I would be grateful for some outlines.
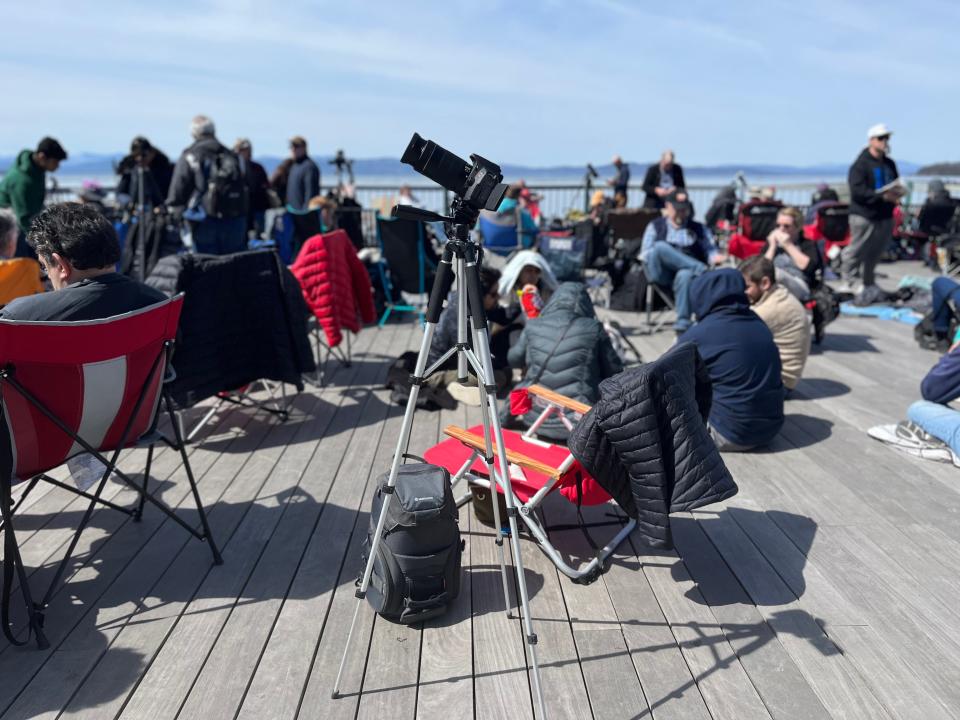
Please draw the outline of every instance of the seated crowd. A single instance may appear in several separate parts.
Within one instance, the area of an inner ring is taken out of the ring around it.
[[[671,294],[674,302],[677,343],[694,343],[706,364],[714,389],[708,429],[719,448],[737,452],[769,444],[784,423],[784,397],[798,385],[810,350],[811,326],[808,314],[816,290],[823,285],[824,257],[819,243],[804,238],[802,212],[791,207],[782,207],[761,251],[735,269],[715,241],[710,226],[695,220],[682,169],[667,150],[644,178],[644,205],[660,212],[644,229],[635,259],[648,280]],[[618,347],[616,332],[599,320],[584,283],[559,283],[537,243],[539,200],[522,182],[512,185],[498,210],[484,215],[495,225],[500,218],[511,220],[519,241],[498,270],[486,265],[480,272],[484,307],[490,321],[492,358],[499,392],[538,383],[586,404],[597,401],[599,382],[622,371],[626,359]],[[144,137],[134,138],[130,156],[121,163],[123,196],[131,203],[136,196],[161,214],[170,208],[191,229],[195,251],[219,254],[244,250],[243,232],[263,227],[264,204],[279,193],[290,214],[308,211],[319,194],[319,169],[307,154],[304,138],[292,138],[290,159],[270,178],[253,162],[250,140],[238,140],[232,151],[217,140],[211,119],[198,115],[191,124],[192,143],[173,164]],[[14,320],[85,320],[129,312],[162,299],[159,293],[117,271],[124,268],[116,230],[92,202],[52,205],[32,217],[25,243],[36,257],[12,259],[24,230],[18,216],[0,209],[0,317]],[[457,344],[457,294],[448,297],[430,348],[430,366]],[[256,206],[233,207],[230,195],[212,196],[200,179],[212,170],[222,174],[227,190],[238,172]],[[458,381],[454,356],[441,367],[439,382],[455,400],[479,402],[475,378],[465,386]],[[626,201],[629,167],[620,160],[612,184],[622,206]],[[555,417],[538,431],[550,440],[564,437],[567,429]],[[438,261],[439,231],[420,238],[429,246],[428,258]],[[958,288],[943,280],[934,286],[935,299],[951,296]],[[420,205],[408,186],[402,187],[397,199],[402,204]],[[836,194],[824,187],[815,197],[819,204],[836,202]],[[506,422],[530,423],[531,412],[515,418],[505,412]],[[937,332],[947,333],[946,320],[936,317]],[[66,155],[45,141],[48,155]],[[26,159],[47,162],[39,150]],[[43,275],[54,293],[43,292]]]

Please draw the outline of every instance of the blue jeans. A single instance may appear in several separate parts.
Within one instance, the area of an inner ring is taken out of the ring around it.
[[[692,325],[689,292],[689,286],[693,279],[707,269],[706,265],[666,242],[655,242],[652,249],[644,259],[644,271],[648,280],[658,285],[672,286],[676,307],[677,319],[673,328],[679,332],[685,330]]]
[[[221,255],[239,252],[247,249],[247,217],[236,218],[208,218],[198,223],[191,223],[191,229],[194,246],[196,253]]]
[[[910,406],[907,413],[908,419],[930,434],[947,443],[954,453],[960,455],[960,412],[944,405],[926,401],[917,401]]]
[[[933,323],[935,331],[946,334],[949,330],[950,309],[945,301],[960,289],[960,284],[947,277],[937,277],[932,284],[932,295]],[[960,297],[955,297],[955,302],[960,303]]]

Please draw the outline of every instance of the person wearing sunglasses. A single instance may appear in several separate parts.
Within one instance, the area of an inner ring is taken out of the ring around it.
[[[791,207],[785,207],[779,211],[776,220],[776,228],[769,233],[762,255],[772,262],[776,270],[776,280],[789,290],[799,301],[809,300],[810,291],[817,285],[819,271],[822,265],[819,251],[816,243],[803,237],[801,224],[802,215],[798,209]]]
[[[901,186],[890,186],[899,177],[896,165],[889,156],[892,131],[882,123],[870,128],[867,133],[868,143],[849,169],[848,180],[850,191],[850,220],[851,242],[842,252],[841,272],[846,291],[856,293],[858,304],[866,304],[882,298],[884,294],[875,284],[875,268],[885,249],[890,245],[892,238],[894,208],[903,192]]]

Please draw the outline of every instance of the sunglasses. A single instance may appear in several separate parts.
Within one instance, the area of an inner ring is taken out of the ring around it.
[[[796,226],[792,223],[777,223],[776,226],[779,229],[784,229],[789,230],[794,228]]]
[[[888,142],[891,136],[889,135],[882,135],[880,136],[876,136],[876,139],[882,142]]]

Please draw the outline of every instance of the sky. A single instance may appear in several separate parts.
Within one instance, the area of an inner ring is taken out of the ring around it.
[[[200,112],[214,118],[222,142],[251,137],[256,155],[283,155],[290,135],[305,135],[314,154],[327,155],[342,147],[350,157],[399,157],[414,130],[465,157],[474,152],[497,162],[541,166],[606,163],[615,152],[636,163],[652,159],[668,146],[686,164],[758,163],[796,165],[849,162],[864,144],[867,127],[881,121],[893,128],[893,157],[920,163],[960,159],[953,136],[960,107],[960,74],[952,41],[960,21],[960,3],[928,1],[767,0],[763,3],[700,1],[661,3],[621,0],[347,1],[169,0],[162,2],[3,0],[2,5],[0,155],[31,147],[46,133],[57,137],[70,152],[121,153],[139,133],[173,156],[188,144],[189,119]]]

